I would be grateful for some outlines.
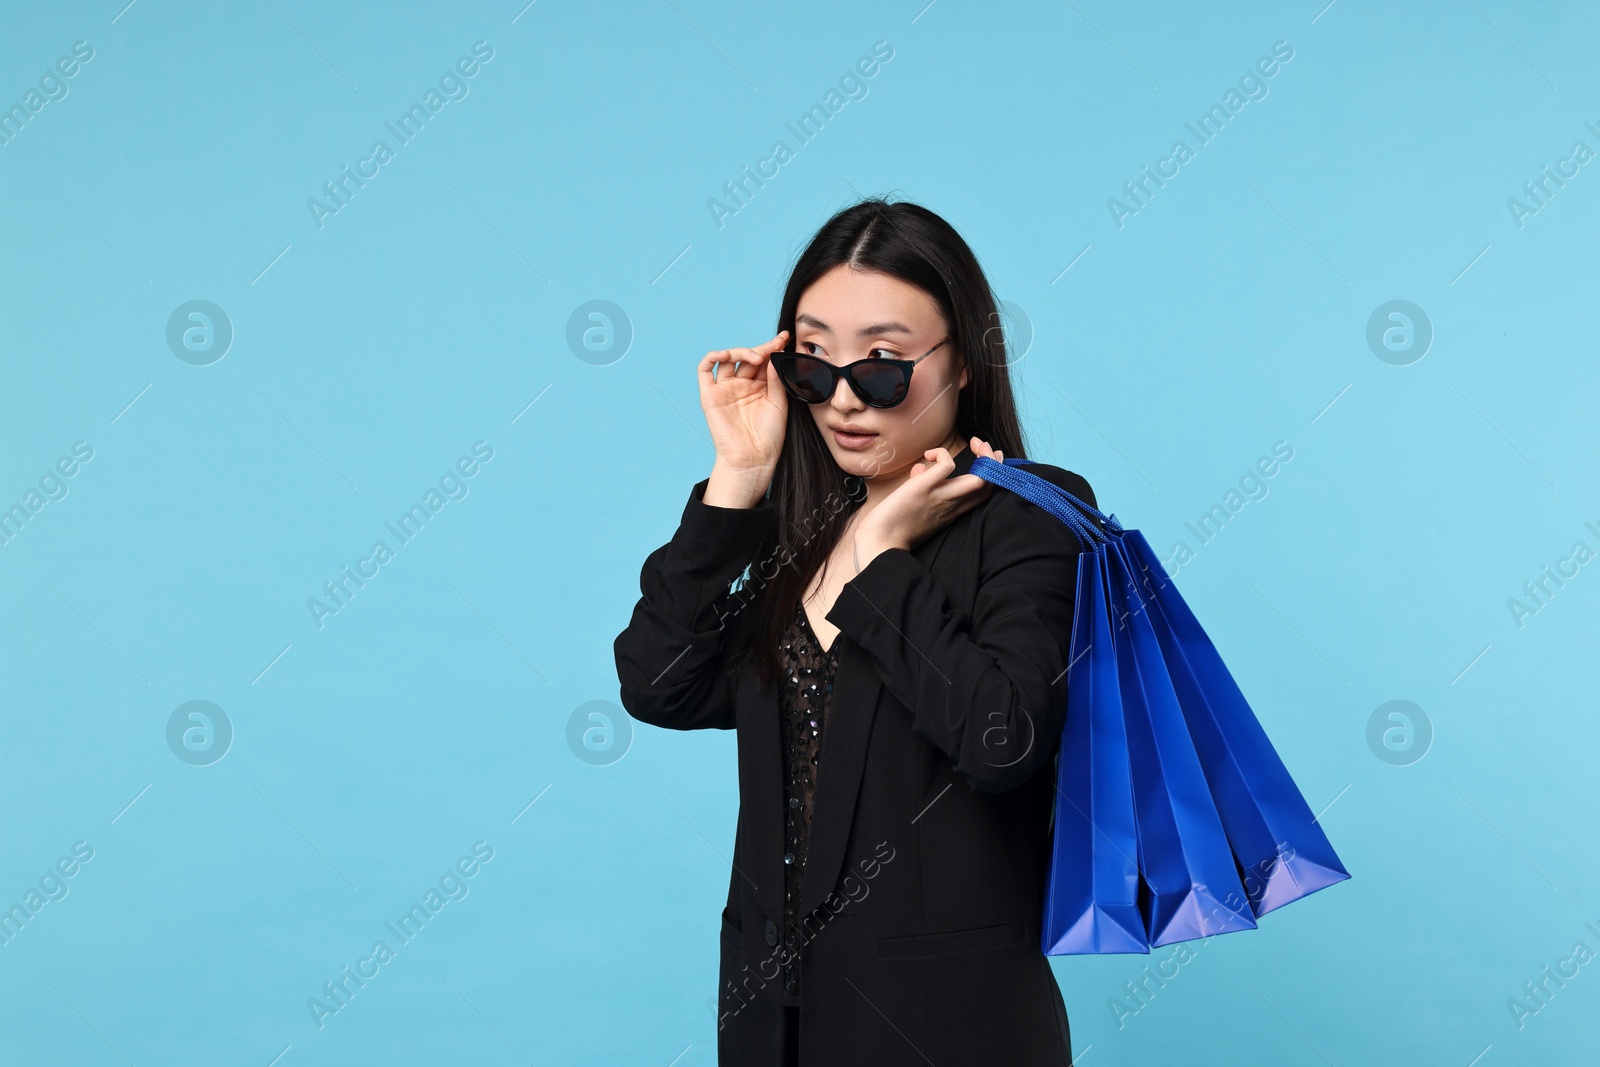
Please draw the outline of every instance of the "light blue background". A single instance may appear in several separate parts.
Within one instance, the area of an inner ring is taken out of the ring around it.
[[[1077,1052],[1090,1063],[1483,1064],[1592,1062],[1600,964],[1587,964],[1519,1028],[1506,1002],[1600,927],[1595,682],[1600,563],[1590,562],[1520,628],[1506,603],[1581,540],[1600,550],[1594,345],[1600,163],[1590,162],[1520,228],[1506,203],[1581,140],[1600,151],[1599,13],[1580,3],[1226,4],[731,3],[352,5],[112,2],[4,6],[0,103],[9,108],[78,40],[95,55],[0,152],[1,505],[10,509],[77,440],[95,454],[1,551],[0,902],[9,907],[79,840],[95,855],[0,953],[0,1062],[21,1064],[714,1063],[717,938],[737,807],[734,736],[618,727],[606,766],[581,760],[568,726],[584,703],[618,699],[611,641],[628,620],[644,555],[670,537],[689,488],[712,464],[693,369],[706,350],[767,340],[790,261],[826,217],[861,194],[893,193],[950,219],[1034,333],[1016,374],[1033,457],[1073,469],[1163,553],[1281,439],[1295,455],[1177,576],[1355,877],[1203,948],[1121,1027],[1108,1003],[1155,957],[1055,958]],[[306,205],[479,40],[495,50],[467,87],[320,229]],[[321,629],[305,604],[481,440],[495,452],[453,500]],[[306,1005],[479,840],[494,858],[320,1030]],[[1294,58],[1122,228],[1106,205],[1280,40]],[[166,345],[168,316],[194,298],[223,307],[236,334],[224,359],[194,367]],[[219,704],[236,734],[220,762],[191,767],[167,747],[168,717],[195,698]],[[1423,359],[1396,367],[1366,345],[1368,316],[1393,298],[1419,304],[1436,333]],[[1436,734],[1424,759],[1394,767],[1368,747],[1368,719],[1396,698],[1419,704]],[[786,129],[881,40],[894,57],[804,146]],[[618,304],[634,333],[629,349],[580,358],[567,343],[568,318],[595,298]],[[782,138],[796,155],[720,227],[707,203]]]

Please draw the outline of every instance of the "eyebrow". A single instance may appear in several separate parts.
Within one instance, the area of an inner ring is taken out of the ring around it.
[[[912,334],[914,331],[901,322],[891,320],[885,322],[868,326],[859,330],[857,336],[863,338],[890,333]],[[822,331],[831,333],[832,329],[820,320],[808,314],[802,313],[796,316],[796,324],[809,326]]]

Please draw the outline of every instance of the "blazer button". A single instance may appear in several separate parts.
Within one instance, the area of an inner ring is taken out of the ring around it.
[[[765,937],[766,941],[769,946],[776,946],[778,942],[778,929],[776,924],[772,919],[767,919],[765,923]]]

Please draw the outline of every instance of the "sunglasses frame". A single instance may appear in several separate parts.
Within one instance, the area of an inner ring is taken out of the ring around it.
[[[876,359],[869,357],[841,366],[836,366],[821,358],[808,353],[786,350],[773,353],[771,359],[779,370],[779,375],[787,393],[795,399],[808,404],[826,403],[835,395],[840,377],[845,379],[859,399],[870,407],[881,409],[892,408],[903,402],[909,394],[909,386],[915,366],[950,341],[948,336],[920,356],[910,360],[900,359]],[[868,363],[878,365],[891,365],[903,372],[905,392],[899,399],[884,403],[877,402],[866,395],[864,387],[856,380],[852,372],[855,367]],[[814,400],[799,396],[782,372],[787,367],[791,367],[798,357],[813,360],[829,371],[831,376],[826,395]]]

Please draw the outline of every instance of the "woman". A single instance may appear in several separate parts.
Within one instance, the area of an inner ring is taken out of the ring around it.
[[[701,401],[717,453],[710,476],[693,487],[673,538],[646,558],[633,617],[614,643],[623,706],[638,721],[670,729],[737,729],[740,808],[720,953],[719,1065],[1070,1064],[1066,1008],[1039,944],[1057,749],[1064,717],[1079,543],[1059,519],[967,472],[976,454],[1000,460],[1024,451],[993,294],[968,246],[942,218],[914,204],[873,199],[845,209],[825,224],[797,261],[783,298],[777,335],[761,346],[709,352],[698,366]],[[1027,468],[1093,505],[1091,486],[1079,475],[1039,462]]]

